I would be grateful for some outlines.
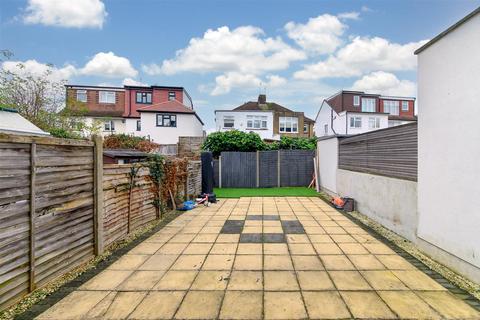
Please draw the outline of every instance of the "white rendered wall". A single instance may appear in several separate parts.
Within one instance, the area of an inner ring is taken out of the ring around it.
[[[162,144],[176,144],[178,141],[178,137],[183,136],[203,136],[203,126],[194,114],[176,114],[177,118],[177,127],[156,127],[156,113],[152,112],[141,112],[141,130],[142,135],[149,136],[155,143]]]
[[[355,199],[357,210],[363,214],[380,223],[387,228],[414,242],[416,238],[417,210],[417,182],[369,174],[339,169],[337,171],[337,193],[341,196],[347,196]]]
[[[121,134],[126,133],[125,120],[122,118],[114,118],[106,117],[102,118],[96,117],[85,117],[85,124],[90,127],[95,124],[99,129],[99,133],[103,136],[105,136],[113,134]],[[106,121],[113,121],[114,123],[115,130],[113,131],[105,131],[104,128],[104,122]]]
[[[320,185],[322,190],[326,191],[330,193],[337,193],[337,178],[338,156],[338,138],[334,137],[329,139],[319,140],[317,143],[317,147],[318,165]]]
[[[418,176],[418,205],[419,215],[418,236],[433,245],[456,256],[473,266],[480,267],[480,128],[479,124],[480,114],[480,15],[478,14],[420,53],[418,57],[418,127],[419,153]],[[440,251],[434,257],[444,259]]]
[[[346,133],[349,135],[354,134],[358,134],[385,128],[388,128],[388,115],[378,114],[353,113],[347,112],[347,123],[346,121],[347,128]],[[362,121],[361,122],[361,128],[354,128],[350,127],[350,119],[353,117],[361,117]],[[369,118],[380,118],[380,128],[369,128]],[[341,120],[345,125],[345,119],[343,116]]]
[[[321,106],[315,120],[314,128],[314,132],[317,137],[327,136],[334,135],[335,133],[332,129],[332,113],[334,117],[338,115],[334,112],[330,106],[324,101]],[[327,132],[325,132],[325,126],[326,124],[328,128]]]
[[[228,131],[234,129],[245,132],[254,132],[259,134],[262,139],[274,139],[273,130],[273,112],[268,111],[264,112],[260,112],[256,111],[251,112],[245,111],[246,112],[230,111],[217,111],[215,115],[216,119],[216,131]],[[267,116],[267,129],[247,129],[247,115],[260,116]],[[224,116],[233,116],[235,120],[234,121],[234,128],[223,128],[223,122]]]

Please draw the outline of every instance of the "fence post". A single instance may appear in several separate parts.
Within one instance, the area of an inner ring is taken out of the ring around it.
[[[222,156],[219,156],[219,162],[218,160],[219,166],[219,188],[222,188]]]
[[[104,250],[104,241],[103,218],[104,214],[103,183],[103,141],[102,136],[98,135],[94,135],[93,139],[94,143],[94,247],[95,255],[101,255]]]
[[[256,186],[258,189],[260,185],[259,184],[260,175],[259,170],[259,159],[260,151],[256,151]]]
[[[30,225],[30,235],[29,233],[30,241],[29,264],[29,291],[34,291],[36,286],[35,275],[35,213],[36,209],[35,204],[35,195],[36,165],[36,143],[32,143],[30,153],[30,215],[29,219]]]
[[[280,160],[281,162],[280,155],[280,150],[278,150],[277,153],[277,183],[278,187],[281,187],[281,176],[280,178],[281,172],[281,167]]]

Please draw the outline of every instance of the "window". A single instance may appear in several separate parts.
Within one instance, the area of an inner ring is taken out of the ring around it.
[[[137,92],[136,95],[136,103],[149,104],[153,103],[152,102],[152,93],[146,92]]]
[[[408,101],[402,101],[402,111],[409,111],[409,105]]]
[[[279,117],[279,131],[282,132],[287,132],[298,133],[298,118],[296,117]]]
[[[360,96],[353,96],[353,105],[355,106],[359,106],[360,104]]]
[[[174,100],[176,100],[176,93],[174,92],[168,92],[168,99],[169,101]]]
[[[380,128],[380,118],[376,117],[370,117],[369,120],[369,128],[371,129],[375,129]]]
[[[360,117],[351,117],[350,120],[350,128],[361,128],[362,126],[362,118]]]
[[[325,124],[324,127],[324,135],[328,135],[328,124]]]
[[[177,126],[176,115],[169,115],[161,114],[157,114],[157,126],[164,127],[175,127]]]
[[[85,90],[77,90],[76,93],[76,100],[80,102],[87,102],[87,91]]]
[[[392,115],[399,115],[399,101],[385,100],[383,104],[384,104],[384,108],[383,109],[384,113],[388,113]]]
[[[141,131],[141,120],[137,120],[136,123],[136,131]]]
[[[304,124],[304,128],[303,132],[306,133],[308,133],[309,129],[309,128],[308,124]]]
[[[110,121],[105,121],[104,124],[104,131],[115,131],[115,125],[113,120],[108,120]]]
[[[376,112],[376,100],[373,98],[362,98],[362,112]]]
[[[100,91],[99,94],[99,103],[115,104],[115,92],[111,91]]]
[[[267,129],[267,116],[261,116],[247,115],[247,129]]]
[[[226,128],[233,128],[234,126],[234,116],[224,116],[223,119],[223,127]]]

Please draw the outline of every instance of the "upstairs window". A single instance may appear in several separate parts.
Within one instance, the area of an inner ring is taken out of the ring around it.
[[[223,119],[223,127],[226,128],[234,128],[235,121],[234,116],[224,116]]]
[[[151,104],[152,102],[152,93],[148,92],[137,92],[136,95],[136,103],[147,104]]]
[[[162,127],[175,127],[177,126],[176,115],[169,115],[161,114],[157,114],[157,126]]]
[[[372,98],[363,98],[361,99],[362,103],[362,112],[376,112],[376,99]]]
[[[267,116],[261,116],[247,115],[247,129],[267,129]]]
[[[284,133],[298,133],[298,118],[296,117],[279,117],[279,132]]]
[[[409,105],[408,101],[402,101],[402,111],[409,111]]]
[[[360,106],[360,96],[356,95],[357,96],[353,96],[353,105],[356,106]]]
[[[370,117],[369,120],[369,128],[372,129],[376,129],[380,128],[380,118],[376,117]]]
[[[388,113],[391,115],[399,115],[399,101],[387,100],[385,100],[383,104],[384,104],[384,113]]]
[[[99,103],[114,104],[115,104],[116,96],[114,91],[100,91],[99,94]]]
[[[168,92],[168,99],[169,101],[176,100],[176,92]]]
[[[113,120],[108,120],[110,121],[105,121],[104,124],[104,131],[115,131],[115,124]]]
[[[350,120],[350,128],[361,128],[362,126],[362,118],[360,117],[351,117]]]
[[[87,101],[87,91],[85,90],[77,90],[76,93],[76,99],[77,101],[86,103]]]
[[[136,131],[141,131],[141,120],[137,120],[136,123]]]

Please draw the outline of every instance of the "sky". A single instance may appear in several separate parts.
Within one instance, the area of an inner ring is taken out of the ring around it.
[[[480,0],[432,1],[314,1],[298,0],[244,1],[224,0],[220,1],[88,0],[1,0],[0,5],[0,49],[11,51],[14,55],[0,67],[15,71],[21,61],[29,72],[41,74],[49,63],[53,66],[52,80],[66,80],[71,84],[120,86],[124,84],[140,84],[185,87],[192,98],[196,111],[205,123],[205,129],[210,130],[214,127],[214,109],[232,109],[247,101],[255,101],[260,93],[266,93],[268,99],[314,118],[323,99],[343,89],[350,89],[397,96],[416,96],[416,58],[413,51],[479,6]]]

